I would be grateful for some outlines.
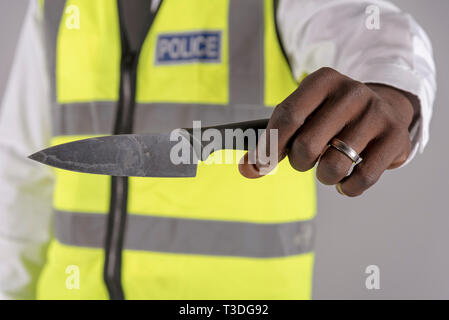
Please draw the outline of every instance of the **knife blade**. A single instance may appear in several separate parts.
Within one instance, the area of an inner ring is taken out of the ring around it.
[[[226,130],[241,130],[245,132],[248,128],[258,133],[268,125],[268,119],[257,120],[200,128],[196,133],[194,128],[189,128],[179,131],[181,140],[173,140],[170,133],[112,135],[108,136],[90,138],[62,144],[51,147],[32,154],[29,158],[47,165],[61,169],[85,173],[115,176],[156,177],[196,177],[198,160],[206,160],[209,155],[202,152],[205,146],[211,142],[198,139],[197,133],[201,136],[208,129],[217,129],[223,139],[219,141],[213,141],[215,147],[214,151],[221,149],[248,150],[248,140],[240,141],[234,140],[225,142]],[[174,163],[170,157],[173,149],[178,143],[184,143],[190,151],[191,156],[189,163]],[[259,134],[255,134],[258,140]]]

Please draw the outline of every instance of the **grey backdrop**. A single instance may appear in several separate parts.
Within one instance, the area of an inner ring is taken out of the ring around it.
[[[354,199],[348,199],[340,196],[330,187],[318,186],[319,197],[318,208],[314,294],[314,299],[418,299],[449,299],[449,175],[447,168],[449,153],[448,148],[449,131],[448,127],[449,111],[447,104],[449,100],[449,64],[448,60],[449,44],[449,0],[393,0],[402,8],[412,14],[425,29],[432,39],[437,66],[439,87],[431,129],[431,139],[424,154],[419,156],[409,165],[404,168],[389,172],[364,196]],[[27,5],[27,0],[0,0],[0,73],[0,90],[2,96],[13,57],[17,38]],[[365,285],[365,268],[372,264],[380,266],[380,290],[366,290]]]

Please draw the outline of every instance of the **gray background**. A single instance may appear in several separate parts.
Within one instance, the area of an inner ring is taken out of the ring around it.
[[[360,198],[348,199],[337,194],[333,188],[319,185],[318,226],[314,287],[314,299],[449,299],[449,213],[449,175],[447,168],[449,129],[449,109],[447,105],[449,98],[449,64],[448,60],[449,44],[448,38],[449,26],[449,0],[393,0],[402,8],[413,15],[428,33],[432,41],[437,65],[439,87],[431,129],[431,138],[425,152],[404,168],[386,173],[380,181],[367,193]],[[17,38],[27,5],[27,0],[0,0],[0,72],[0,90],[2,96],[13,57]],[[372,264],[380,266],[380,290],[366,290],[365,285],[365,268]]]

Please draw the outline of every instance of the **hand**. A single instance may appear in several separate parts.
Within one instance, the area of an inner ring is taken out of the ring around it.
[[[336,185],[339,192],[348,196],[358,196],[378,181],[383,172],[387,169],[397,168],[406,161],[411,151],[411,146],[408,129],[414,117],[414,109],[411,101],[404,92],[388,86],[376,84],[364,84],[349,78],[330,68],[322,68],[308,76],[291,95],[276,107],[266,129],[278,129],[278,162],[288,155],[291,166],[298,171],[308,171],[319,161],[316,172],[317,178],[325,185]],[[346,155],[332,147],[326,148],[334,137],[340,139],[362,156],[363,161],[355,167],[350,176],[346,177],[353,163]],[[256,158],[256,164],[248,164],[248,153],[239,166],[241,174],[249,178],[259,178],[263,165]],[[260,142],[256,149],[263,148],[269,157],[269,134],[264,142]],[[273,164],[268,165],[273,169]]]

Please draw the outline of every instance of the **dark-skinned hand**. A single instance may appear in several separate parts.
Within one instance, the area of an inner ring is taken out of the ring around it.
[[[389,86],[377,84],[365,84],[349,78],[330,68],[322,68],[306,77],[295,91],[275,108],[266,129],[278,129],[278,162],[287,156],[292,167],[299,171],[306,171],[313,168],[318,161],[316,172],[318,180],[327,185],[336,185],[339,192],[350,197],[359,195],[376,183],[385,170],[397,168],[406,161],[411,151],[411,144],[409,136],[409,128],[415,115],[413,105],[406,93]],[[352,164],[351,160],[343,153],[328,145],[335,136],[359,153],[364,160],[355,166],[351,174],[347,176]],[[248,163],[248,153],[239,166],[240,173],[247,178],[261,178],[262,167],[267,165],[256,160],[255,164]],[[268,153],[270,140],[268,133],[266,141],[260,142],[257,148],[261,148],[260,143],[264,143],[263,149]],[[270,163],[269,168],[274,166]]]

